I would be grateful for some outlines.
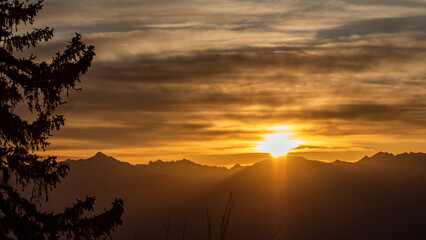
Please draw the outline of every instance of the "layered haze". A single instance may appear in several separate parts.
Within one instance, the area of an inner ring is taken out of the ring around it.
[[[233,205],[226,239],[260,240],[265,239],[424,239],[426,235],[424,225],[426,190],[426,153],[405,153],[394,155],[388,153],[380,152],[370,157],[365,157],[354,163],[336,161],[331,163],[309,160],[299,156],[292,156],[271,160],[261,161],[253,165],[244,167],[237,165],[230,169],[200,165],[188,160],[181,160],[173,162],[153,161],[147,164],[132,165],[101,153],[84,160],[67,160],[70,167],[69,175],[49,195],[50,201],[42,205],[45,209],[61,211],[77,199],[83,199],[87,196],[96,196],[95,213],[108,206],[115,197],[121,197],[125,204],[122,226],[113,233],[114,239],[216,239],[228,195],[233,192]],[[211,219],[211,238],[208,237],[208,215]]]
[[[55,28],[55,38],[32,51],[42,59],[61,49],[75,32],[83,33],[85,42],[96,46],[96,59],[80,85],[83,91],[71,95],[69,101],[61,110],[67,119],[66,126],[53,137],[47,154],[54,154],[62,158],[82,158],[99,149],[120,159],[133,163],[143,163],[158,159],[168,160],[186,158],[205,164],[229,166],[235,163],[250,164],[270,157],[269,153],[257,153],[257,147],[269,134],[282,133],[301,144],[292,149],[300,155],[315,159],[337,159],[354,160],[380,150],[393,152],[426,151],[426,67],[426,1],[343,0],[339,1],[197,1],[193,0],[163,1],[82,1],[78,0],[66,1],[47,0],[36,22],[38,26],[49,26]]]

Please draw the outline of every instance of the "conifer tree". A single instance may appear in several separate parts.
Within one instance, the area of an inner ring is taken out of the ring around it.
[[[36,154],[37,151],[44,151],[49,144],[48,139],[52,132],[59,129],[64,123],[64,116],[55,113],[56,109],[65,103],[64,99],[70,91],[77,90],[76,85],[89,68],[95,54],[93,46],[87,46],[82,42],[81,35],[77,34],[62,53],[56,53],[51,62],[37,61],[35,56],[23,57],[16,57],[17,53],[29,48],[35,47],[39,42],[47,41],[53,37],[53,30],[49,27],[38,29],[24,33],[19,33],[19,27],[27,24],[32,25],[37,14],[42,8],[42,0],[36,2],[13,0],[0,0],[0,186],[0,239],[93,239],[106,238],[117,226],[121,225],[121,216],[124,211],[122,199],[115,199],[110,209],[99,215],[87,214],[93,210],[95,197],[88,197],[84,200],[79,200],[61,213],[46,212],[38,209],[42,200],[48,196],[48,192],[54,188],[67,174],[70,167],[66,164],[57,162],[55,156],[41,157]],[[17,106],[25,104],[29,112],[34,120],[28,120],[16,113]],[[18,186],[25,190],[30,190],[32,194],[30,199],[25,198],[17,191]]]

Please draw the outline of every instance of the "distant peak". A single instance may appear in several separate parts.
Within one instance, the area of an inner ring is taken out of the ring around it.
[[[354,163],[354,162],[339,160],[340,159],[336,159],[335,161],[328,163],[331,164],[332,164],[340,166],[349,165]]]
[[[111,160],[119,161],[117,160],[116,159],[101,152],[97,152],[95,155],[87,159],[90,160],[104,161]]]
[[[231,169],[232,170],[238,170],[244,168],[243,166],[238,163],[234,165]]]
[[[148,165],[153,166],[154,165],[158,165],[166,163],[167,162],[165,162],[160,159],[159,159],[155,161],[149,161]]]
[[[286,155],[286,160],[291,160],[302,161],[306,161],[309,159],[304,158],[306,157],[295,155],[288,155],[287,157]]]
[[[377,162],[388,161],[394,159],[395,159],[396,156],[395,155],[391,153],[385,152],[379,151],[381,152],[378,152],[372,156],[370,157],[366,156],[359,160],[358,162],[364,162],[362,163],[373,162]]]
[[[99,151],[100,152],[98,152],[93,156],[96,157],[100,157],[104,158],[105,157],[109,157],[103,153]]]
[[[394,157],[394,155],[392,153],[384,152],[381,151],[379,152],[372,156],[374,157],[372,158],[377,157]]]
[[[163,166],[170,165],[199,165],[187,159],[181,159],[183,160],[171,161],[165,161],[159,160],[155,161],[151,161],[147,164],[150,166]]]
[[[197,164],[194,162],[190,160],[186,159],[181,159],[183,160],[179,160],[175,162],[182,164],[187,164],[198,165],[200,164]]]
[[[130,164],[126,162],[122,162],[118,160],[111,156],[107,156],[107,155],[101,152],[97,152],[95,155],[87,159],[88,161],[94,163],[111,164],[111,163],[114,164],[118,163],[121,164],[130,165]]]

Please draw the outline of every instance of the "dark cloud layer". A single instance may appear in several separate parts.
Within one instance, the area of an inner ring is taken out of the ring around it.
[[[357,5],[375,5],[390,6],[394,5],[397,6],[403,6],[408,7],[406,6],[415,7],[426,7],[426,3],[424,1],[420,0],[406,0],[408,1],[400,0],[344,0],[345,2]]]
[[[255,134],[260,132],[241,131],[237,128],[226,130],[218,129],[215,122],[230,120],[253,125],[260,122],[272,125],[278,122],[303,122],[321,125],[327,130],[328,126],[324,121],[337,121],[341,124],[351,126],[360,122],[366,123],[370,122],[386,123],[392,128],[397,124],[409,126],[426,127],[426,106],[421,103],[425,97],[421,95],[426,82],[424,78],[419,79],[420,90],[416,85],[407,96],[391,96],[396,103],[380,103],[380,96],[390,97],[380,88],[382,84],[392,87],[398,86],[405,88],[407,79],[399,79],[390,83],[378,77],[379,88],[370,87],[373,83],[360,75],[376,72],[382,65],[398,64],[401,58],[409,62],[414,62],[424,53],[414,50],[393,47],[383,48],[359,47],[357,51],[338,49],[317,50],[312,53],[301,52],[249,51],[242,53],[217,52],[213,54],[209,51],[204,54],[199,52],[193,55],[160,59],[144,59],[128,63],[99,63],[88,76],[90,87],[71,99],[72,106],[82,118],[97,118],[105,121],[121,123],[127,127],[76,127],[66,128],[58,135],[65,138],[96,141],[101,143],[107,139],[109,144],[122,145],[153,145],[166,142],[171,138],[196,140],[200,141],[236,137],[242,138],[246,135],[253,139]],[[357,129],[338,131],[334,129],[333,133],[317,131],[318,135],[335,134],[356,134],[364,131]],[[316,101],[320,101],[324,97],[341,98],[342,102],[332,101],[313,107]],[[252,111],[241,110],[251,106],[257,106],[260,110]],[[330,80],[342,74],[348,74],[343,79]],[[278,72],[273,74],[263,74],[269,71]],[[355,98],[363,98],[361,102]]]
[[[383,18],[371,19],[355,22],[345,25],[330,29],[320,30],[317,35],[318,38],[331,38],[348,37],[354,35],[382,34],[391,34],[403,32],[410,32],[414,34],[424,36],[426,33],[426,15],[422,15],[418,16],[401,17],[387,18]]]

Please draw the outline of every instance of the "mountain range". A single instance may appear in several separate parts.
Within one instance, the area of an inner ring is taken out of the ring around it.
[[[426,239],[426,153],[405,153],[397,155],[381,152],[369,157],[365,157],[356,162],[335,161],[330,163],[311,160],[292,155],[274,160],[264,160],[250,166],[237,165],[230,169],[219,167],[205,166],[186,160],[170,162],[157,161],[142,165],[131,165],[99,152],[86,160],[66,160],[70,167],[69,175],[50,194],[50,200],[43,205],[46,210],[61,211],[77,199],[83,199],[87,196],[96,196],[95,212],[107,208],[114,198],[122,198],[125,203],[125,212],[123,216],[123,225],[114,232],[113,239],[166,239],[166,232],[170,233],[170,239],[208,239],[208,218],[211,218],[211,226],[214,240],[219,230],[219,224],[231,191],[233,203],[226,239],[245,240],[284,239]]]

